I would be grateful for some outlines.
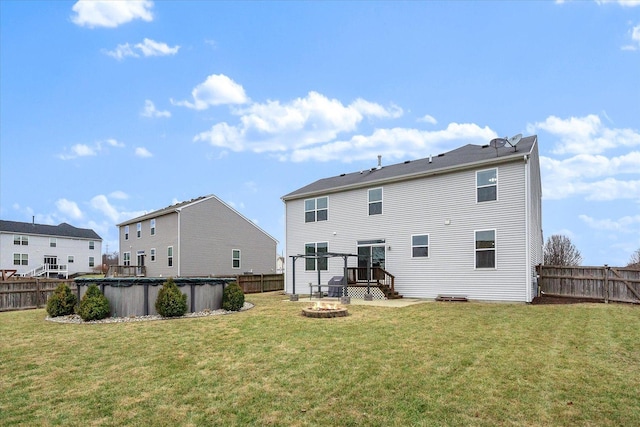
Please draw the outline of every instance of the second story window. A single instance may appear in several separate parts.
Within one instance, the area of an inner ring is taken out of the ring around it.
[[[14,235],[14,245],[28,245],[28,236],[20,235]]]
[[[328,218],[328,197],[319,197],[321,198],[309,199],[305,200],[305,222],[309,222],[326,221]]]
[[[57,239],[55,238],[50,238],[49,246],[54,248],[57,247]]]
[[[382,214],[382,197],[383,195],[382,188],[372,189],[368,190],[368,212],[369,216],[374,215]]]
[[[156,231],[156,221],[155,219],[151,219],[150,222],[150,235],[155,235]]]
[[[168,267],[172,267],[173,265],[173,247],[171,246],[170,245],[167,249],[167,263]]]
[[[497,169],[487,169],[489,170],[476,171],[477,202],[493,201],[497,200],[497,186],[498,180],[497,173]]]
[[[156,260],[156,250],[155,248],[151,248],[150,251],[150,258],[151,262],[155,262]]]
[[[136,227],[137,237],[138,238],[142,237],[141,236],[142,225],[141,223],[137,223]]]
[[[129,240],[129,227],[128,225],[124,227],[124,240]]]
[[[89,248],[90,250],[94,250],[95,248],[95,242],[93,241],[89,241]]]

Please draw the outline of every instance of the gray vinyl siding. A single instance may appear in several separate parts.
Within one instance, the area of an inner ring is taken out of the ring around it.
[[[216,198],[210,198],[185,207],[181,213],[181,233],[180,237],[181,247],[180,267],[182,276],[213,275],[236,275],[244,272],[263,273],[275,273],[276,265],[276,241],[257,227],[256,225]],[[233,249],[239,249],[241,253],[241,264],[239,269],[233,269],[232,264],[232,253]]]
[[[544,239],[542,227],[542,191],[538,150],[537,143],[533,148],[528,165],[529,169],[529,200],[530,204],[528,216],[529,216],[529,247],[531,264],[530,265],[530,275],[532,280],[536,275],[535,267],[543,262],[543,251]],[[533,279],[531,285],[531,293],[532,297],[537,296],[537,281]]]
[[[304,223],[304,199],[289,200],[285,203],[286,215],[286,229],[287,273],[292,273],[292,255],[303,253],[305,242],[328,242],[330,252],[357,253],[357,240],[385,239],[386,251],[386,270],[396,276],[395,289],[406,297],[434,298],[440,294],[462,295],[479,300],[525,301],[527,297],[527,248],[525,212],[526,202],[524,159],[520,157],[511,162],[498,164],[498,201],[476,203],[476,171],[491,168],[487,166],[417,179],[367,187],[329,194],[328,221]],[[475,230],[496,229],[496,269],[475,269]],[[383,215],[368,216],[367,189],[375,187],[383,187]],[[296,293],[308,292],[308,282],[317,283],[317,272],[304,272],[304,260],[297,260],[296,265]],[[429,258],[411,258],[411,236],[415,234],[429,234]],[[342,275],[343,258],[329,260],[329,271],[322,271],[321,280],[325,284],[333,275]],[[292,292],[292,274],[286,275],[286,292]],[[356,258],[350,258],[348,266],[356,266]]]

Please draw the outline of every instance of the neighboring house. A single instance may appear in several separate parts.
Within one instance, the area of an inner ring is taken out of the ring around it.
[[[90,229],[77,228],[66,223],[58,225],[46,225],[12,221],[0,220],[0,270],[17,270],[16,275],[43,277],[69,276],[81,273],[90,273],[101,266],[102,239],[96,232]]]
[[[442,296],[463,296],[469,299],[530,302],[537,293],[535,266],[542,262],[541,184],[537,136],[521,138],[516,146],[468,145],[436,156],[385,166],[378,159],[378,167],[319,180],[282,197],[286,212],[286,293],[293,293],[292,256],[317,254],[323,252],[360,255],[347,258],[349,285],[362,284],[368,270],[376,283],[385,278],[394,277],[395,291],[404,297],[435,298]],[[309,283],[317,284],[319,267],[323,285],[334,276],[344,276],[344,257],[323,259],[297,258],[295,266],[295,293],[309,293]]]
[[[120,265],[143,267],[138,269],[136,274],[151,277],[194,277],[236,275],[248,272],[257,273],[275,273],[277,240],[214,195],[209,195],[173,205],[118,224],[120,260]]]

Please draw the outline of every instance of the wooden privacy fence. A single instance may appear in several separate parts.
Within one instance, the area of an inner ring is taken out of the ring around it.
[[[284,290],[284,274],[248,274],[246,275],[241,275],[237,276],[237,281],[245,294],[250,293],[256,293],[273,291]]]
[[[539,277],[538,284],[542,295],[581,298],[589,298],[609,302],[640,303],[640,270],[632,268],[610,267],[606,265],[601,267],[577,266],[573,267],[567,266],[556,266],[538,265],[536,269]]]
[[[75,284],[72,280],[43,279],[32,278],[24,279],[0,281],[0,311],[5,311],[29,309],[44,308],[49,297],[60,283],[67,283],[72,291],[78,290]]]

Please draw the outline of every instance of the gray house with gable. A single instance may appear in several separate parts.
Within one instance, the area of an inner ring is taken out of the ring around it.
[[[344,261],[346,258],[349,295],[359,297],[366,282],[381,290],[379,297],[405,296],[431,299],[441,296],[465,297],[473,300],[530,302],[537,295],[536,265],[542,262],[541,183],[537,136],[527,136],[514,145],[467,145],[436,156],[385,166],[379,160],[378,167],[318,180],[283,196],[286,214],[287,293],[293,293],[295,267],[296,293],[309,292],[309,283],[316,283],[320,272],[321,283],[345,274]],[[347,258],[317,257],[323,253],[355,255]],[[396,295],[387,292],[391,283]]]
[[[276,262],[277,240],[271,236],[251,221],[214,195],[208,195],[166,207],[118,224],[119,234],[120,265],[130,267],[145,267],[137,269],[137,274],[152,277],[199,277],[243,274],[247,272],[268,274],[276,272]]]

